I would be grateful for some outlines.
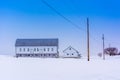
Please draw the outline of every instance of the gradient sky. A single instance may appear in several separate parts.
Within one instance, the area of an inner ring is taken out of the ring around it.
[[[70,45],[77,49],[82,55],[85,55],[87,46],[86,45],[86,33],[84,30],[80,30],[75,27],[58,15],[43,3],[39,0],[0,0],[0,50],[0,54],[10,54],[14,55],[15,54],[14,50],[15,40],[18,38],[59,38],[60,50],[60,54],[66,48]],[[105,36],[105,46],[108,47],[109,45],[113,47],[118,47],[120,50],[120,36],[119,38],[120,30],[120,1],[118,0],[44,0],[46,1],[58,11],[76,24],[80,26],[81,28],[86,29],[86,17],[89,17],[90,21],[90,41],[91,47],[90,45],[91,50],[91,54],[96,54],[100,52],[102,52],[102,42],[101,37],[104,32]]]

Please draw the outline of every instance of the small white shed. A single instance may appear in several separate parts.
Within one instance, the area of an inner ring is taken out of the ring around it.
[[[70,46],[68,48],[63,51],[63,58],[80,58],[81,56],[77,50]]]

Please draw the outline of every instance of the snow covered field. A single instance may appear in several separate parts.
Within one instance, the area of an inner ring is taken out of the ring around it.
[[[105,60],[105,61],[97,57],[92,58],[90,62],[88,62],[86,58],[78,59],[53,59],[47,58],[49,59],[33,58],[18,58],[18,59],[13,57],[7,56],[0,56],[0,80],[120,80],[120,57],[110,57]]]

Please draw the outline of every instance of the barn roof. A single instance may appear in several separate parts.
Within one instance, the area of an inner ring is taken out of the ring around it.
[[[16,46],[58,46],[58,39],[17,39],[15,45]]]

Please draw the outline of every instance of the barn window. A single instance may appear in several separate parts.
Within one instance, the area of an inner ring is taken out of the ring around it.
[[[46,51],[45,47],[44,50],[45,51]]]
[[[71,50],[71,48],[68,49]]]
[[[67,55],[69,55],[68,53]]]
[[[40,57],[42,57],[42,54],[40,54]]]
[[[30,56],[30,54],[27,55]]]
[[[34,51],[36,51],[36,48],[34,48]]]
[[[30,51],[28,47],[27,51],[29,52]]]
[[[24,47],[24,51],[25,53],[25,49]]]
[[[18,55],[21,57],[22,57],[22,54]]]
[[[73,53],[72,55],[74,55]]]
[[[52,49],[51,47],[51,51],[54,51],[53,47]]]
[[[37,51],[39,51],[39,48],[37,48]]]
[[[20,49],[20,53],[22,51],[21,47]]]
[[[52,55],[55,56],[55,54]]]
[[[49,47],[47,50],[49,51]]]
[[[44,54],[44,58],[46,55],[47,54]]]

